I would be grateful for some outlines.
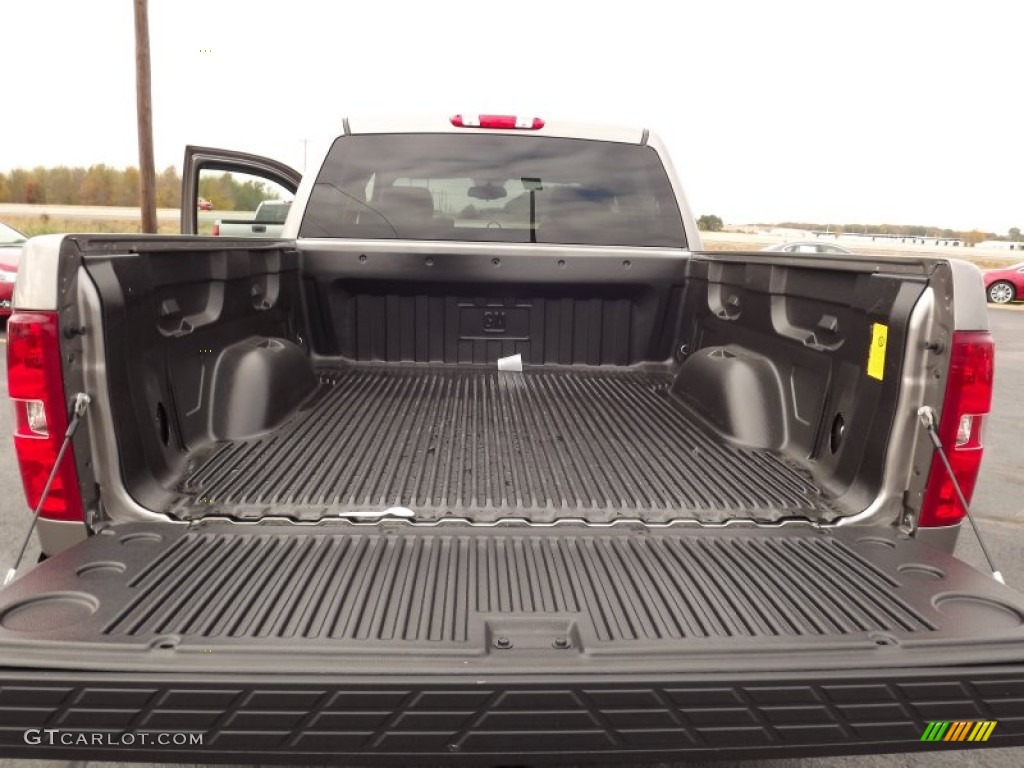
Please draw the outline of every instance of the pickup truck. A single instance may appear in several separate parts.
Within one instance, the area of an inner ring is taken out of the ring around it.
[[[211,232],[212,236],[233,237],[260,237],[277,238],[281,236],[288,213],[291,205],[291,201],[267,200],[260,202],[252,219],[224,219],[216,220]]]
[[[706,252],[664,146],[651,131],[508,117],[459,115],[449,120],[350,120],[306,177],[265,158],[200,147],[186,150],[182,236],[47,235],[26,243],[9,328],[9,389],[17,412],[15,446],[30,509],[57,465],[36,529],[46,558],[0,592],[0,750],[17,757],[352,764],[644,761],[929,750],[1024,745],[1024,596],[951,556],[965,511],[950,476],[970,499],[982,453],[982,425],[990,408],[994,357],[979,270],[955,259],[831,254]],[[260,175],[296,192],[280,239],[195,237],[197,174],[205,166]]]

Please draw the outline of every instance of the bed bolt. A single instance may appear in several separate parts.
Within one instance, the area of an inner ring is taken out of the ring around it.
[[[559,259],[561,260],[558,260],[557,265],[559,268],[565,268],[567,262],[563,259]]]
[[[941,354],[944,350],[944,345],[942,341],[936,340],[937,341],[923,342],[923,349],[927,351],[931,351],[937,354]]]
[[[570,642],[568,638],[564,637],[557,637],[553,642],[553,646],[557,649],[566,649],[570,648]]]
[[[367,257],[365,254],[361,254],[358,258],[358,259],[361,263],[365,263],[367,261]]]
[[[631,268],[631,261],[629,260],[624,260],[623,262],[623,266],[626,270],[627,269]]]
[[[494,646],[499,649],[508,649],[512,648],[512,642],[508,637],[500,636],[494,639]]]
[[[501,263],[499,258],[496,257],[492,259],[492,264],[496,267],[500,266],[500,262]]]
[[[677,357],[679,358],[680,362],[690,355],[690,349],[689,345],[684,343],[678,348]]]
[[[434,265],[434,259],[429,256],[425,258],[424,262],[427,267],[430,267]]]
[[[64,332],[67,339],[73,338],[77,336],[84,336],[86,332],[86,328],[83,324],[79,326],[73,326],[67,327]]]

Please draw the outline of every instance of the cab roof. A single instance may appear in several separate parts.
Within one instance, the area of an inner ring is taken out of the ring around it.
[[[481,122],[480,117],[515,117],[504,115],[482,115],[462,113],[443,117],[355,116],[344,119],[345,134],[432,133],[470,133],[524,135],[532,135],[638,144],[647,144],[648,130],[641,128],[550,119],[536,115],[522,115],[522,123],[543,123],[541,128],[496,128],[472,126],[458,126],[455,117],[466,118],[465,122]]]

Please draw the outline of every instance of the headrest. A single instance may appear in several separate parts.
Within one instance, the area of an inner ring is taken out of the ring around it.
[[[434,204],[432,195],[429,189],[422,187],[389,187],[381,190],[376,206],[388,217],[403,220],[428,220],[432,218],[434,213]]]

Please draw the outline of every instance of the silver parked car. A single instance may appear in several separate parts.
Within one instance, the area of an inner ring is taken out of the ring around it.
[[[807,241],[805,242],[794,242],[778,244],[764,248],[761,250],[773,252],[804,253],[837,254],[844,255],[852,255],[854,252],[840,246],[829,243]]]

